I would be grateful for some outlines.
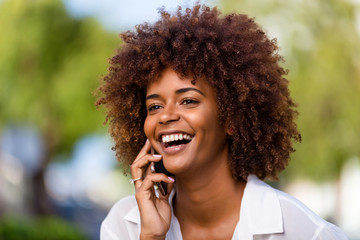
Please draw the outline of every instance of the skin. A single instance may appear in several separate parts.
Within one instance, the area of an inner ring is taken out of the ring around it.
[[[169,193],[173,186],[173,179],[163,174],[151,173],[147,167],[150,162],[163,160],[166,169],[176,176],[177,192],[173,202],[175,215],[179,221],[182,233],[184,239],[231,239],[234,230],[239,219],[240,209],[245,183],[238,182],[232,178],[228,164],[228,147],[226,141],[226,128],[220,125],[217,119],[217,106],[215,90],[204,80],[199,78],[194,85],[189,78],[181,79],[172,69],[166,69],[160,78],[148,86],[146,103],[148,114],[144,124],[144,130],[148,140],[130,168],[133,179],[146,175],[144,179],[135,182],[136,196],[141,217],[141,239],[165,239],[166,234],[170,227],[171,211],[168,201],[169,194],[155,198],[153,186],[155,182],[163,181],[169,183]],[[160,136],[174,133],[183,133],[192,136],[192,140],[187,145],[171,148],[166,148]],[[160,156],[154,156],[149,153],[151,145]]]

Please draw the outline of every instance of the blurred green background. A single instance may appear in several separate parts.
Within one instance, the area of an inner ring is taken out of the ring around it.
[[[0,5],[0,239],[98,239],[98,231],[101,221],[113,203],[118,199],[132,192],[116,163],[107,132],[107,126],[103,126],[104,110],[95,110],[93,93],[99,84],[100,78],[106,73],[107,61],[121,45],[118,35],[119,31],[130,29],[129,23],[114,20],[110,28],[94,14],[82,15],[70,11],[71,0],[1,0]],[[298,197],[324,218],[341,226],[352,239],[360,239],[360,188],[360,47],[360,2],[355,0],[303,0],[238,0],[208,1],[211,6],[217,5],[224,13],[245,13],[256,20],[271,38],[276,38],[280,47],[280,52],[285,58],[284,67],[288,69],[292,97],[299,105],[298,125],[302,134],[302,143],[295,145],[296,151],[292,156],[289,167],[281,175],[281,181],[276,185]],[[119,11],[130,3],[120,2],[112,10]],[[159,1],[154,3],[159,7],[168,3]],[[145,6],[137,5],[134,13],[143,7],[146,12]],[[83,9],[88,4],[83,0]],[[145,20],[139,18],[139,24]]]

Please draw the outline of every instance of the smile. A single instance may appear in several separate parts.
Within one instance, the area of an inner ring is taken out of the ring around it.
[[[161,138],[162,141],[165,148],[176,146],[189,143],[193,138],[194,137],[188,134],[179,133],[175,133],[175,134],[162,135]]]

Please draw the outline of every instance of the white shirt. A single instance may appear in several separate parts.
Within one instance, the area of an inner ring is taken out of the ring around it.
[[[287,239],[294,240],[344,240],[348,239],[344,233],[339,228],[332,224],[327,222],[318,216],[298,200],[293,197],[273,188],[257,178],[256,176],[250,175],[246,184],[241,205],[240,214],[240,219],[233,234],[232,240],[283,240]],[[119,201],[114,205],[101,225],[101,240],[138,240],[140,233],[140,215],[134,195]],[[182,240],[182,237],[179,223],[173,212],[171,221],[171,225],[165,240]],[[175,194],[174,190],[169,197],[169,201],[172,209],[172,199]]]

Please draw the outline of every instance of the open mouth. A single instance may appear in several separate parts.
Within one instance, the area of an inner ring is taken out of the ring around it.
[[[193,138],[194,137],[188,134],[178,133],[176,134],[163,135],[162,134],[161,139],[165,148],[176,146],[184,144],[188,144]]]

